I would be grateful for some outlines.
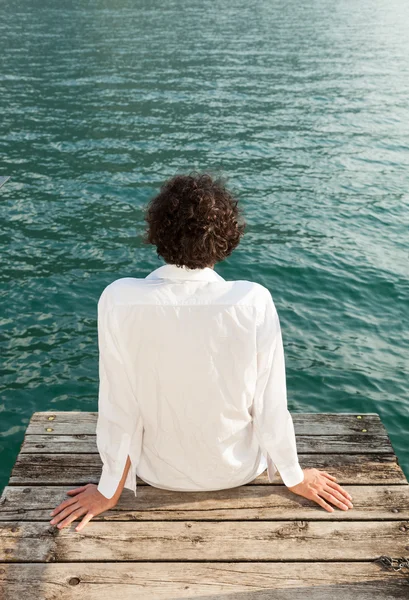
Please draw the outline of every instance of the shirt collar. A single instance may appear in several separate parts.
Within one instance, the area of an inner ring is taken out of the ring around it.
[[[184,280],[193,281],[191,280],[214,281],[225,281],[215,270],[209,267],[192,269],[182,266],[182,267],[172,264],[166,263],[166,264],[158,268],[147,275],[145,279],[161,279]]]

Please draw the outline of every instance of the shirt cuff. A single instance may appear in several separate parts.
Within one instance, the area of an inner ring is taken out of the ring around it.
[[[304,474],[302,469],[298,462],[292,465],[282,468],[278,467],[279,473],[283,482],[286,487],[292,487],[300,483],[304,480]]]
[[[104,465],[102,472],[97,488],[102,495],[108,499],[111,499],[115,493],[122,478],[122,474],[117,475],[113,475],[108,472]]]
[[[108,499],[111,499],[115,493],[117,489],[123,473],[122,474],[114,475],[110,474],[105,466],[103,466],[102,472],[97,488],[100,493]],[[131,465],[128,471],[128,473],[123,487],[133,491],[135,496],[136,496],[137,485],[136,480],[136,473],[131,460]]]

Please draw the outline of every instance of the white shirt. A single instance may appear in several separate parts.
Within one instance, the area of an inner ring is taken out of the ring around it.
[[[132,462],[124,486],[136,492],[136,475],[152,486],[164,489],[184,491],[210,491],[240,486],[253,480],[267,468],[270,483],[278,470],[285,485],[291,487],[302,481],[304,476],[298,460],[293,422],[287,407],[285,365],[280,323],[269,289],[258,283],[244,280],[226,281],[211,268],[191,269],[165,263],[144,278],[125,277],[112,282],[103,291],[98,302],[99,387],[97,432],[97,446],[104,466],[97,489],[108,499],[114,494],[122,477],[128,454]]]

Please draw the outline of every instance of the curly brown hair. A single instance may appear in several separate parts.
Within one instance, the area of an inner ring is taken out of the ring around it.
[[[246,226],[238,201],[226,188],[223,178],[219,176],[213,177],[208,173],[200,173],[193,171],[186,175],[179,174],[166,181],[161,187],[158,195],[151,199],[147,207],[145,216],[148,226],[143,242],[156,245],[157,255],[162,257],[168,263],[193,269],[198,268],[210,267],[229,256],[239,243]]]

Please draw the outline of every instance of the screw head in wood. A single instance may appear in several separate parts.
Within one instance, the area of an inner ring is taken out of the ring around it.
[[[400,512],[399,511],[398,509],[394,508],[391,510],[391,512],[396,513]]]
[[[48,420],[51,421],[55,419],[55,416],[54,415],[50,415],[49,417],[48,415]]]
[[[54,429],[49,427],[47,428],[46,429],[47,432],[52,432],[53,430]]]
[[[70,584],[68,585],[78,585],[80,583],[80,579],[76,577],[72,577],[73,578],[70,578],[68,583]]]
[[[367,432],[367,429],[363,429],[360,431],[364,432]]]
[[[358,415],[360,416],[355,417],[358,419],[362,419],[362,416]]]

